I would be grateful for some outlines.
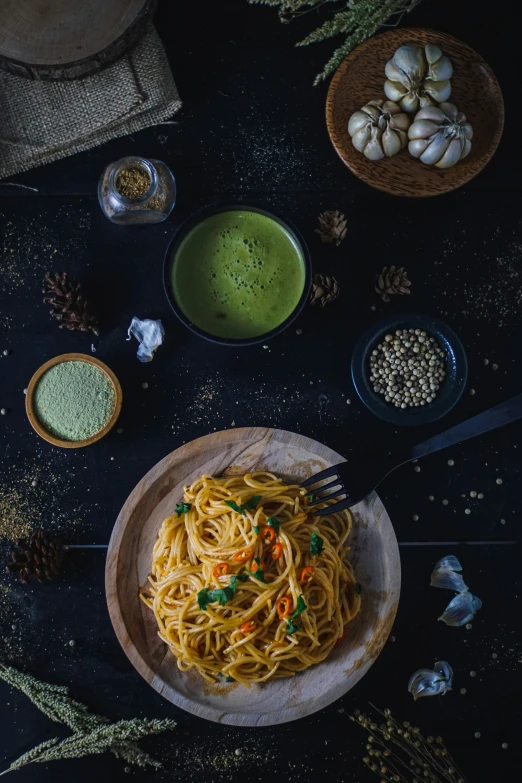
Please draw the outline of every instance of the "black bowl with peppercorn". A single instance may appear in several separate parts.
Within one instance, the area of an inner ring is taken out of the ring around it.
[[[354,386],[361,400],[375,415],[393,425],[416,426],[431,423],[446,415],[456,404],[464,391],[468,373],[466,356],[462,343],[452,329],[436,317],[416,314],[392,316],[374,325],[361,337],[354,350],[351,369]]]

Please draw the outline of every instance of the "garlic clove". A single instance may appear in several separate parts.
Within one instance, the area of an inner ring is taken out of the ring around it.
[[[407,88],[398,82],[387,80],[384,85],[384,91],[387,98],[394,102],[396,101],[399,102],[403,96],[407,93]]]
[[[400,106],[396,102],[389,100],[383,103],[382,107],[382,111],[390,114],[391,115],[395,115],[401,113]]]
[[[425,120],[421,119],[413,122],[409,129],[408,134],[410,140],[429,137],[439,132],[440,126],[431,120]]]
[[[465,158],[470,153],[472,145],[470,140],[466,137],[464,140],[464,146],[461,155],[461,160]]]
[[[382,132],[379,128],[375,127],[371,129],[371,137],[370,139],[364,148],[363,153],[368,159],[373,161],[382,159],[385,156],[381,142]]]
[[[427,165],[433,165],[438,163],[444,155],[450,144],[450,139],[444,136],[444,132],[440,132],[431,138],[430,142],[424,153],[421,155],[420,160]]]
[[[382,115],[382,112],[380,108],[377,104],[377,102],[372,102],[363,107],[362,111],[365,112],[370,120],[377,122]]]
[[[370,140],[371,136],[371,130],[369,125],[367,125],[362,128],[353,134],[352,139],[352,143],[355,148],[360,152],[364,152],[366,146]]]
[[[383,106],[383,100],[381,99],[373,99],[367,103],[365,108],[367,109],[370,107],[375,107],[380,110]]]
[[[391,128],[387,127],[382,136],[382,145],[384,152],[386,156],[391,157],[399,152],[402,148],[401,141],[397,133],[395,133]]]
[[[439,60],[443,55],[442,50],[435,45],[431,44],[427,44],[425,47],[425,55],[429,65],[431,65]]]
[[[442,55],[437,61],[430,65],[428,79],[435,81],[443,81],[448,80],[452,77],[453,71],[452,64],[448,57]]]
[[[410,126],[411,122],[409,115],[403,112],[401,112],[392,116],[389,123],[390,127],[394,130],[399,130],[407,132]]]
[[[450,120],[451,122],[455,122],[458,114],[458,111],[455,105],[449,102],[442,102],[438,108],[443,112],[444,116]]]
[[[408,142],[408,139],[407,132],[404,131],[399,129],[396,129],[395,131],[399,138],[401,143],[401,149],[402,149],[407,146]]]
[[[444,113],[439,109],[441,108],[431,105],[426,106],[419,110],[414,119],[415,122],[422,120],[430,120],[437,123],[439,125],[442,123],[445,117]]]
[[[415,158],[419,158],[423,154],[427,147],[429,143],[428,139],[423,139],[419,138],[414,140],[409,141],[408,148],[409,153]]]
[[[393,59],[388,61],[385,67],[385,74],[387,78],[392,81],[399,82],[403,82],[401,81],[406,78],[404,72],[397,68],[393,60]]]
[[[435,101],[433,99],[427,92],[423,92],[419,97],[419,101],[421,108],[422,108],[434,105]]]
[[[415,113],[419,106],[419,100],[417,96],[408,92],[401,100],[400,103],[401,108],[407,113]]]
[[[449,80],[443,81],[431,81],[427,80],[423,82],[423,87],[426,94],[438,103],[441,103],[447,100],[451,94],[451,84]]]
[[[357,132],[367,125],[370,121],[369,117],[362,111],[356,111],[350,118],[348,125],[348,131],[351,137]]]
[[[439,168],[444,169],[452,167],[460,160],[461,152],[460,139],[453,139],[450,143],[446,151],[440,160],[434,164]]]
[[[463,135],[464,135],[466,139],[471,140],[473,137],[473,131],[472,126],[468,123],[464,123],[461,127]]]
[[[417,46],[406,45],[399,48],[395,53],[392,59],[395,67],[403,72],[408,77],[411,82],[416,83],[421,82],[426,73],[426,61],[422,49]]]

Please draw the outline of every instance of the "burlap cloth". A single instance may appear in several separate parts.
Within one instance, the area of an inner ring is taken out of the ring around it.
[[[97,146],[113,138],[120,137],[167,120],[182,106],[162,44],[151,23],[145,36],[124,58],[100,72],[80,80],[62,82],[34,81],[0,72],[0,179]]]

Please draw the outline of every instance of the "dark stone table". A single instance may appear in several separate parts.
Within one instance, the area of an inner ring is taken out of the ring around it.
[[[131,489],[151,466],[182,443],[214,430],[247,425],[276,426],[317,438],[351,459],[362,451],[392,451],[424,438],[521,391],[522,260],[519,105],[520,43],[512,3],[502,0],[487,12],[470,0],[424,2],[401,23],[444,30],[466,41],[484,56],[499,78],[506,99],[507,127],[497,155],[479,177],[449,196],[426,200],[395,199],[365,186],[346,170],[329,143],[324,120],[325,87],[312,88],[313,78],[332,51],[329,44],[294,51],[293,43],[316,19],[316,14],[283,27],[273,9],[247,6],[246,0],[164,2],[157,18],[184,104],[173,125],[160,126],[14,178],[39,192],[0,185],[0,405],[9,411],[0,421],[0,513],[3,541],[26,524],[64,531],[69,541],[84,548],[71,550],[63,577],[54,583],[20,585],[5,574],[0,581],[1,617],[0,658],[51,682],[71,684],[73,694],[113,719],[138,716],[175,717],[178,730],[143,744],[167,764],[161,773],[129,771],[110,755],[26,768],[15,775],[20,783],[71,780],[283,781],[305,783],[322,779],[365,782],[374,779],[362,764],[366,735],[347,718],[355,708],[367,710],[370,702],[443,737],[471,783],[520,780],[519,734],[522,717],[522,635],[520,631],[520,500],[522,423],[424,460],[418,473],[409,464],[392,475],[379,489],[400,541],[403,575],[401,601],[393,635],[372,669],[350,693],[317,715],[280,727],[242,730],[211,724],[176,709],[148,687],[129,664],[112,631],[103,595],[105,550],[116,515]],[[196,209],[223,199],[266,205],[294,220],[309,244],[315,270],[335,275],[341,286],[341,298],[323,310],[307,310],[295,325],[268,345],[235,350],[204,343],[182,327],[170,310],[161,287],[163,254],[178,225]],[[418,311],[440,316],[460,334],[470,361],[469,385],[457,408],[442,422],[417,430],[392,428],[376,419],[358,402],[348,374],[352,347],[363,329],[385,314]],[[61,452],[34,435],[25,416],[23,391],[36,368],[49,357],[68,351],[91,352],[91,337],[58,329],[42,303],[41,281],[45,271],[65,270],[84,279],[103,308],[104,327],[95,352],[120,376],[125,400],[118,431],[86,450]],[[140,229],[115,227],[102,216],[96,197],[97,180],[105,164],[130,153],[161,158],[173,169],[178,183],[178,205],[166,224]],[[435,621],[452,595],[428,587],[433,563],[450,552],[462,559],[466,581],[485,604],[469,628],[449,628]],[[1,757],[9,761],[57,730],[20,694],[1,684]],[[452,693],[414,703],[406,688],[411,672],[443,659],[456,671]],[[140,365],[125,334],[133,315],[163,319],[167,340],[151,364]],[[412,295],[383,304],[373,293],[373,275],[387,264],[405,264],[412,281]],[[319,211],[340,208],[348,218],[348,237],[338,250],[322,246],[314,232]]]

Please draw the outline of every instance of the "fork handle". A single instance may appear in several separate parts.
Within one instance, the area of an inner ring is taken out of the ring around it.
[[[460,443],[474,437],[496,429],[522,418],[522,394],[519,394],[473,417],[418,445],[411,450],[410,455],[406,461],[410,461]]]

